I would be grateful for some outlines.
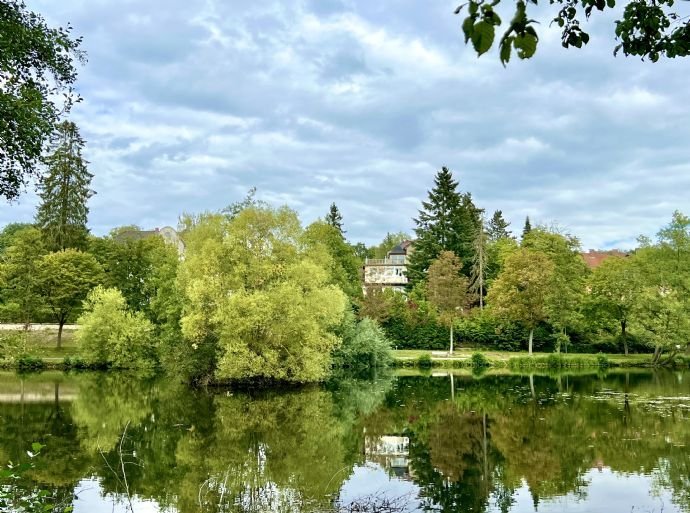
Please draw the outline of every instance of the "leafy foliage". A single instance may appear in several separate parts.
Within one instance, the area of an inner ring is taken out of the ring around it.
[[[628,0],[623,10],[622,17],[616,21],[615,36],[620,42],[615,46],[614,55],[622,50],[624,54],[648,58],[655,63],[662,55],[669,58],[689,56],[690,52],[690,22],[680,14],[673,10],[674,0],[651,1],[647,0]],[[456,8],[455,14],[466,12],[462,27],[466,43],[471,42],[479,57],[487,52],[494,44],[496,30],[503,24],[496,10],[502,0],[471,0]],[[574,47],[579,48],[589,43],[591,36],[580,27],[582,12],[587,20],[595,10],[602,11],[616,7],[616,0],[553,0],[549,3],[557,9],[552,20],[561,30],[561,43],[564,48]],[[535,26],[539,23],[527,14],[527,1],[517,0],[513,17],[498,43],[500,59],[504,66],[509,62],[513,48],[520,59],[530,58],[535,54],[539,40]]]
[[[0,44],[0,146],[3,150],[0,154],[0,196],[10,200],[17,197],[28,178],[37,174],[37,165],[48,137],[52,134],[62,113],[68,111],[76,99],[73,87],[76,77],[75,61],[83,61],[84,55],[79,49],[81,38],[72,38],[70,28],[50,28],[40,15],[26,9],[25,3],[20,0],[2,0],[0,4],[0,33],[2,37]]]
[[[98,286],[89,293],[84,305],[84,311],[77,321],[80,326],[76,336],[81,356],[92,365],[125,369],[154,367],[157,361],[156,347],[153,324],[140,312],[129,312],[123,294],[117,289]]]
[[[391,348],[391,343],[379,325],[373,320],[365,317],[358,322],[351,311],[347,311],[344,320],[341,334],[342,340],[341,346],[334,353],[333,358],[335,366],[352,368],[358,370],[363,369],[384,367],[392,363]]]

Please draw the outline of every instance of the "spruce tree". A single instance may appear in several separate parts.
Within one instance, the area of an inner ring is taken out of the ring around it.
[[[532,230],[532,228],[529,217],[530,216],[526,216],[525,224],[523,230],[522,235],[523,240],[527,234]]]
[[[88,162],[83,158],[82,153],[85,142],[80,135],[77,127],[73,122],[65,121],[59,125],[52,142],[52,153],[44,159],[48,171],[39,183],[40,204],[36,216],[36,222],[45,235],[49,248],[56,251],[71,248],[84,249],[88,232],[86,225],[89,211],[87,203],[94,193],[89,186],[93,176],[87,169]]]
[[[490,241],[496,241],[502,238],[509,238],[513,236],[507,228],[511,225],[503,217],[501,210],[496,210],[488,224],[486,231],[488,237]]]
[[[470,291],[478,296],[480,308],[483,311],[484,301],[484,295],[486,291],[486,284],[485,282],[488,264],[488,258],[487,247],[489,239],[489,235],[483,228],[483,219],[480,218],[480,227],[477,231],[473,243],[473,258],[470,277]]]
[[[418,218],[414,219],[416,226],[415,230],[416,238],[407,269],[407,275],[411,286],[424,279],[431,262],[439,256],[442,251],[451,251],[461,259],[465,276],[469,276],[473,252],[472,244],[480,223],[479,218],[481,210],[476,208],[469,193],[457,192],[458,182],[453,179],[451,171],[444,166],[437,174],[434,180],[434,186],[428,194],[428,200],[423,202]]]
[[[343,219],[341,214],[336,204],[332,203],[330,207],[329,212],[326,216],[325,221],[330,225],[336,228],[344,238],[345,231],[343,228]]]

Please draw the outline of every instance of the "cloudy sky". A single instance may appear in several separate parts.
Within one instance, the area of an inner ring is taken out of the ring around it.
[[[80,71],[79,90],[85,101],[72,112],[86,139],[97,195],[91,202],[90,226],[99,235],[118,225],[137,224],[147,228],[175,224],[180,213],[220,209],[256,186],[261,199],[295,208],[306,223],[324,215],[333,200],[341,208],[350,240],[376,243],[389,231],[412,230],[412,220],[441,165],[449,167],[461,184],[488,213],[501,208],[518,233],[527,214],[534,222],[555,223],[580,237],[585,248],[630,247],[639,233],[654,234],[676,208],[690,213],[690,88],[686,85],[690,61],[681,59],[653,64],[635,58],[613,57],[615,15],[595,16],[587,25],[593,40],[585,50],[563,50],[546,11],[534,13],[541,21],[541,45],[534,60],[500,65],[495,51],[480,58],[463,44],[459,18],[452,14],[458,0],[155,0],[29,0],[29,7],[44,14],[52,24],[72,23],[75,34],[83,36],[89,61]],[[29,192],[16,204],[0,206],[0,223],[32,219],[35,197]]]

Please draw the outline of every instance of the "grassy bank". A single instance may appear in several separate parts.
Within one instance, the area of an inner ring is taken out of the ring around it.
[[[487,367],[503,368],[515,370],[530,369],[540,369],[614,367],[643,367],[651,365],[651,354],[631,354],[627,356],[620,354],[575,354],[535,353],[531,356],[524,352],[490,351],[480,351],[469,349],[462,349],[451,354],[440,351],[418,350],[394,350],[394,362],[397,367],[439,367],[444,368]],[[687,366],[688,360],[678,357],[678,364]]]
[[[57,348],[57,329],[50,328],[28,331],[18,330],[0,330],[0,368],[17,368],[27,370],[50,369],[60,369],[64,367],[65,358],[74,358],[78,353],[73,330],[67,329],[63,330],[62,348]]]

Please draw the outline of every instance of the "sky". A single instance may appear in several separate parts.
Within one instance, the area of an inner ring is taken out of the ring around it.
[[[541,39],[535,58],[525,61],[513,60],[504,69],[495,49],[480,58],[463,42],[460,17],[452,14],[459,0],[397,0],[386,2],[363,0],[28,0],[28,6],[59,26],[70,22],[88,54],[88,62],[79,70],[78,89],[84,100],[70,114],[81,129],[97,195],[90,202],[90,228],[100,236],[116,226],[134,224],[148,229],[176,224],[181,212],[215,211],[243,198],[253,186],[259,199],[296,209],[305,224],[325,215],[332,201],[340,208],[349,240],[376,244],[390,231],[412,231],[414,218],[438,170],[445,165],[488,216],[500,208],[519,235],[527,215],[534,224],[554,224],[579,237],[584,248],[631,248],[639,234],[654,235],[676,209],[690,213],[690,89],[687,85],[688,60],[678,59],[651,64],[634,57],[613,56],[615,12],[594,15],[584,25],[593,37],[585,49],[562,49],[549,5],[533,10]],[[0,205],[0,222],[31,221],[37,200],[31,186],[18,202]]]

